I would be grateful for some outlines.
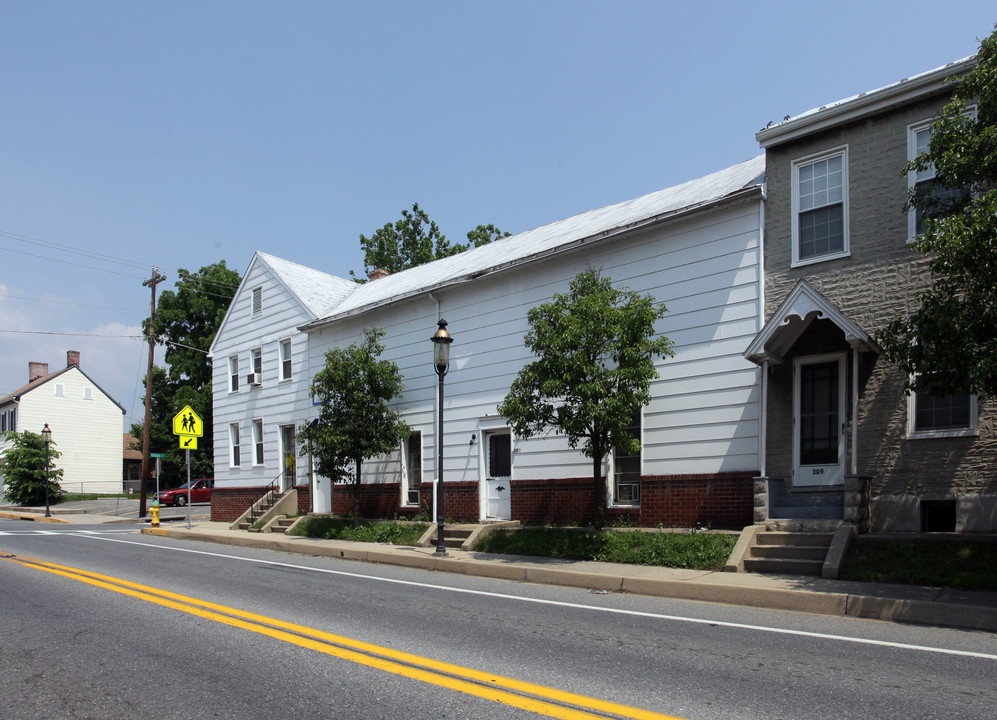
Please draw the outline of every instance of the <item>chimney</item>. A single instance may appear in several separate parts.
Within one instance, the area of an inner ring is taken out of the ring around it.
[[[74,367],[80,368],[80,351],[70,350],[67,353],[67,368]]]
[[[39,362],[29,362],[29,383],[48,374],[48,364]]]
[[[371,270],[368,276],[371,281],[374,281],[385,277],[389,275],[389,271],[382,268],[376,268]]]

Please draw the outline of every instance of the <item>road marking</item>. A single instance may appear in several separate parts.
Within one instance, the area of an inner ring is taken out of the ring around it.
[[[627,706],[451,664],[260,615],[160,589],[80,569],[25,557],[5,556],[5,560],[112,591],[193,615],[267,636],[319,652],[395,674],[550,717],[566,720],[579,720],[615,717],[637,720],[681,720],[676,717]]]
[[[28,530],[6,531],[0,531],[0,536],[19,536],[42,535],[70,535],[95,536],[105,534],[132,534],[136,533],[136,529],[118,529],[96,530],[79,529],[75,530],[59,530],[55,531],[45,530]]]
[[[428,583],[378,577],[366,574],[306,566],[289,563],[250,558],[192,549],[102,537],[95,537],[91,539],[134,545],[148,549],[155,549],[203,555],[257,564],[274,566],[421,588],[523,602],[622,615],[778,634],[931,653],[984,659],[997,661],[997,654],[958,650],[856,637],[749,624],[606,607],[519,596],[494,592],[450,587]]]

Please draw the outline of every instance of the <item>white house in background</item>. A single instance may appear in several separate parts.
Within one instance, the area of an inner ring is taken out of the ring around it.
[[[63,470],[61,485],[65,492],[120,493],[122,489],[122,420],[125,410],[80,368],[80,352],[68,350],[66,368],[49,373],[47,363],[29,362],[28,384],[0,399],[0,452],[11,444],[5,433],[28,431],[40,434],[47,423],[51,431],[54,447],[61,455],[54,465]]]
[[[306,338],[296,327],[316,319],[327,307],[353,290],[357,284],[260,252],[255,253],[209,350],[213,365],[213,413],[215,488],[258,487],[276,483],[282,491],[297,484],[307,484],[307,469],[294,462],[290,472],[287,456],[295,457],[294,428],[307,414],[311,376],[306,363]]]
[[[752,478],[758,473],[758,369],[741,354],[762,325],[763,296],[761,272],[764,158],[757,157],[727,169],[637,199],[593,210],[453,256],[359,285],[257,253],[213,345],[216,490],[222,500],[226,486],[263,485],[280,476],[291,432],[317,416],[306,389],[328,349],[360,340],[365,327],[384,327],[385,358],[398,363],[406,388],[397,405],[413,432],[395,454],[364,464],[364,515],[410,515],[433,503],[437,449],[436,424],[437,377],[432,367],[430,338],[443,316],[454,339],[445,395],[444,468],[446,515],[458,519],[509,518],[532,522],[576,522],[589,516],[591,505],[591,462],[559,436],[518,439],[496,409],[522,366],[533,359],[523,344],[528,310],[567,290],[572,277],[588,267],[598,268],[618,286],[653,296],[669,308],[656,330],[674,340],[676,357],[659,361],[650,404],[635,418],[643,447],[640,457],[610,457],[607,462],[609,512],[642,524],[745,526],[752,518]],[[317,512],[347,508],[346,489],[318,477],[308,486],[299,461],[296,480]],[[290,341],[290,378],[282,378],[287,359],[281,348]],[[262,385],[245,387],[247,373]]]

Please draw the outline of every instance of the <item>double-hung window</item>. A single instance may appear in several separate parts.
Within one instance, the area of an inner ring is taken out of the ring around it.
[[[239,389],[239,361],[238,356],[229,356],[229,368],[230,392],[237,392]]]
[[[965,201],[970,191],[969,187],[950,188],[942,187],[936,180],[936,170],[933,164],[929,164],[925,169],[908,173],[908,187],[921,201],[931,206],[927,214],[921,207],[913,207],[908,214],[909,237],[913,239],[925,231],[925,219],[927,215],[944,215],[948,206]],[[930,120],[908,126],[908,159],[913,160],[928,151],[934,120]],[[975,110],[971,108],[968,114],[973,117]]]
[[[263,423],[263,419],[254,419],[252,423],[254,450],[254,465],[264,465]]]
[[[792,256],[793,266],[848,256],[849,252],[847,148],[839,148],[829,152],[795,161],[792,168],[792,211],[793,215],[792,238]]]
[[[235,468],[239,467],[241,464],[240,430],[239,423],[231,423],[229,427],[230,435],[230,467]]]
[[[248,384],[252,386],[260,386],[262,383],[262,348],[253,348],[250,353],[251,357],[251,361],[252,371],[248,377]]]
[[[292,378],[291,340],[287,339],[279,341],[280,381],[293,379]]]

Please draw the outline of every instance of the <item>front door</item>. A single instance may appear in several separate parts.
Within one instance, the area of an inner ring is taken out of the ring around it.
[[[845,456],[845,354],[834,354],[797,358],[794,363],[794,487],[821,487],[842,485],[844,480]]]
[[[280,488],[282,492],[294,487],[296,483],[296,462],[295,429],[295,425],[285,425],[280,427],[281,455],[281,475]]]
[[[486,431],[484,435],[485,492],[486,498],[485,517],[489,519],[511,520],[511,431],[506,430]]]

